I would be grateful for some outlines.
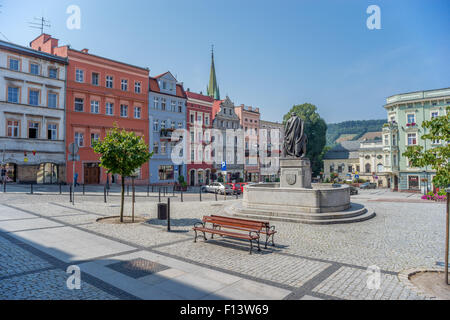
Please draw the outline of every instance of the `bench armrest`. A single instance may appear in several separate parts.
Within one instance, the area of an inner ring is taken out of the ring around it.
[[[252,233],[256,235],[258,239],[259,237],[260,239],[260,232],[258,231],[250,231],[249,234],[250,237],[252,237]]]

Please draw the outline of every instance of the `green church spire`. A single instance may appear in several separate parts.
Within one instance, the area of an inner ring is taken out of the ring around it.
[[[215,99],[216,100],[220,100],[220,94],[219,87],[217,83],[215,70],[214,59],[214,46],[212,46],[212,60],[211,67],[209,84],[207,87],[207,95]]]

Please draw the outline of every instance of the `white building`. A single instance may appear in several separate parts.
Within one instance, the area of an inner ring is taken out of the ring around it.
[[[67,59],[48,54],[7,42],[0,41],[0,161],[9,182],[27,183],[31,182],[40,184],[61,182],[65,176],[65,87]]]

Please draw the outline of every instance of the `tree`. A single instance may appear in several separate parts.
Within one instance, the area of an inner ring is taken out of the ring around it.
[[[120,222],[123,222],[124,199],[125,183],[125,178],[133,175],[138,168],[139,168],[149,160],[153,154],[149,152],[149,148],[145,143],[142,137],[138,136],[133,132],[128,132],[124,130],[119,130],[116,124],[113,129],[109,131],[107,135],[103,140],[95,142],[93,145],[95,152],[101,155],[100,160],[100,166],[106,169],[109,173],[121,175],[122,184],[121,197]]]
[[[317,106],[308,103],[300,105],[294,105],[288,113],[284,116],[283,123],[284,125],[294,112],[304,121],[305,129],[304,131],[308,138],[307,151],[306,157],[310,159],[313,175],[317,176],[320,172],[322,170],[323,164],[321,157],[322,151],[326,144],[326,137],[327,127],[326,123],[317,112]]]
[[[429,165],[436,171],[436,175],[433,179],[433,184],[437,187],[446,187],[450,185],[450,146],[448,143],[450,140],[450,107],[446,107],[446,115],[436,117],[429,121],[424,121],[422,125],[424,132],[429,131],[420,138],[425,140],[436,141],[440,141],[441,144],[425,151],[423,146],[416,146],[408,147],[406,152],[402,154],[411,161],[412,166],[417,167],[424,167]]]

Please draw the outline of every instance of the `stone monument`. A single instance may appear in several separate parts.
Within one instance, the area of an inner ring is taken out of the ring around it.
[[[280,160],[281,175],[280,182],[280,187],[285,188],[311,188],[311,167],[309,159],[305,158],[308,139],[304,131],[304,121],[293,112],[290,119],[286,122],[285,129],[285,134],[283,146],[283,156]]]
[[[280,183],[269,183],[249,185],[245,187],[242,202],[226,208],[226,212],[235,216],[257,219],[316,224],[347,223],[363,221],[374,217],[375,213],[367,211],[364,206],[351,203],[349,185],[311,184],[311,169],[310,160],[306,158],[307,145],[308,139],[305,133],[305,122],[294,113],[286,123],[284,142],[282,147],[283,151],[280,161],[281,174]]]

